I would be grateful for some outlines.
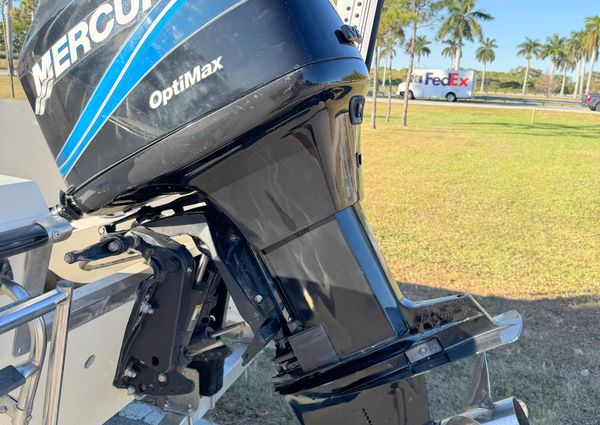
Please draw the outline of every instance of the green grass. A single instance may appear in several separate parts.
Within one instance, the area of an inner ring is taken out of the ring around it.
[[[412,299],[425,299],[458,292],[471,292],[494,315],[514,308],[523,314],[526,326],[519,342],[491,353],[490,360],[494,399],[515,395],[528,402],[533,425],[600,424],[600,187],[600,116],[537,111],[534,124],[530,125],[531,111],[523,110],[411,106],[408,130],[399,125],[400,106],[394,105],[393,118],[388,124],[380,117],[377,130],[368,129],[369,117],[365,119],[362,144],[365,193],[364,208],[403,292]],[[240,380],[224,398],[213,415],[227,423],[260,424],[295,423],[281,399],[263,382],[274,371],[265,355],[260,356],[256,372],[249,380]],[[470,377],[469,361],[434,371],[429,377],[432,410],[439,418],[457,412]]]
[[[450,290],[468,290],[479,294],[531,299],[596,295],[600,294],[600,142],[600,116],[536,111],[534,126],[530,125],[531,111],[524,110],[430,107],[412,107],[409,130],[399,126],[399,106],[389,124],[380,119],[377,131],[365,128],[363,134],[364,179],[366,196],[364,206],[371,223],[380,239],[391,267],[400,280],[410,282],[429,282]]]

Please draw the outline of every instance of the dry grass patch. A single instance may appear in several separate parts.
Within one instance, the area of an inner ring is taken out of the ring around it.
[[[8,75],[0,75],[0,98],[11,98],[11,92],[10,79]],[[25,99],[25,95],[19,80],[16,76],[14,78],[15,98],[20,99]]]

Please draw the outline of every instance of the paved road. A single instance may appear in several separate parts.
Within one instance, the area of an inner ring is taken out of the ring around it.
[[[543,110],[559,112],[564,112],[588,114],[597,114],[600,118],[600,113],[591,111],[587,108],[579,107],[555,106],[545,105],[531,105],[515,104],[499,102],[484,102],[464,101],[450,102],[443,100],[411,100],[409,104],[416,105],[427,105],[453,107],[466,107],[497,108],[520,109],[531,110],[534,108],[537,110]],[[378,98],[378,103],[386,103],[388,99]],[[392,103],[402,103],[402,99],[392,99]]]

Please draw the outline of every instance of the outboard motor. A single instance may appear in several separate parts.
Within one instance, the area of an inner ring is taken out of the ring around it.
[[[369,79],[367,66],[357,47],[358,33],[343,22],[329,0],[83,0],[42,0],[20,57],[19,76],[43,133],[69,188],[56,212],[74,221],[84,214],[122,214],[121,224],[109,226],[100,243],[67,255],[67,262],[94,260],[136,250],[153,268],[153,276],[141,284],[124,340],[113,384],[150,398],[197,392],[213,395],[220,387],[223,360],[230,352],[221,338],[227,300],[230,295],[255,336],[243,358],[248,363],[270,340],[275,342],[278,373],[273,380],[303,424],[424,424],[431,423],[423,373],[435,367],[515,341],[521,330],[521,317],[513,311],[492,319],[468,294],[416,303],[404,298],[378,250],[360,206],[361,180],[360,127]],[[183,372],[190,367],[201,371],[199,390]],[[192,239],[192,248],[180,241],[181,236]]]

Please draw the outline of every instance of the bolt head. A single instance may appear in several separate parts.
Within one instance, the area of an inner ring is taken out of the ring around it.
[[[167,382],[167,377],[166,375],[161,373],[162,374],[159,374],[157,378],[158,382],[162,384],[166,384]]]
[[[259,304],[263,301],[263,297],[261,295],[257,295],[254,297],[254,301]]]
[[[8,412],[8,408],[5,406],[0,406],[0,414],[6,414]]]
[[[127,369],[126,369],[123,375],[128,378],[130,378],[132,379],[136,377],[137,375],[137,374],[133,369],[129,368]]]

